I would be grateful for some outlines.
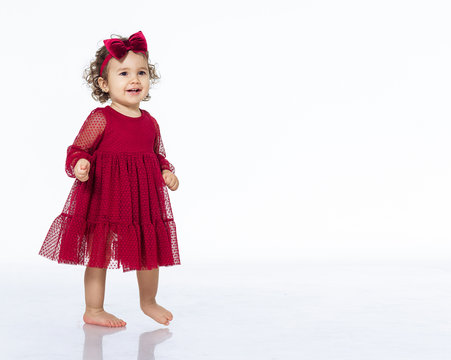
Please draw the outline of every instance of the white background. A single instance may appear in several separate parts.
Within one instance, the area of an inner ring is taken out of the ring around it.
[[[450,7],[446,1],[282,1],[267,1],[75,2],[12,2],[1,12],[0,25],[2,32],[2,129],[1,133],[3,246],[0,258],[34,260],[53,219],[60,213],[73,180],[64,173],[65,153],[91,109],[102,105],[91,98],[89,88],[83,83],[82,72],[111,33],[126,36],[140,30],[147,36],[151,62],[156,63],[162,80],[151,91],[152,100],[141,105],[159,120],[168,159],[174,164],[181,187],[170,194],[179,237],[181,260],[191,262],[243,259],[360,258],[387,257],[391,258],[446,257],[450,254],[451,181],[449,108],[451,67]]]
[[[73,182],[64,172],[65,153],[90,111],[101,104],[94,101],[81,76],[103,41],[112,34],[127,36],[141,30],[147,38],[151,58],[162,78],[151,91],[152,100],[141,105],[159,121],[168,160],[173,163],[181,185],[170,194],[177,230],[182,266],[162,271],[161,294],[174,311],[200,321],[195,307],[212,306],[201,329],[215,338],[204,344],[236,344],[207,328],[217,312],[229,319],[228,304],[216,309],[218,302],[233,298],[238,312],[247,304],[251,312],[263,298],[273,302],[260,312],[267,317],[269,311],[281,332],[271,333],[248,312],[232,323],[239,328],[241,319],[264,330],[265,344],[276,343],[286,352],[279,358],[292,359],[288,354],[302,337],[305,359],[384,359],[449,359],[450,314],[449,271],[419,268],[421,262],[448,264],[451,256],[450,228],[451,208],[450,116],[451,82],[451,4],[446,1],[236,1],[15,1],[2,6],[0,13],[1,44],[0,51],[2,119],[0,136],[2,234],[0,260],[8,271],[10,262],[23,271],[37,265],[47,273],[24,273],[20,279],[34,282],[37,291],[49,297],[51,285],[39,285],[46,278],[58,283],[77,273],[78,289],[76,303],[82,306],[82,267],[61,266],[37,255],[53,219],[60,213]],[[384,271],[326,267],[304,268],[308,262],[375,263],[391,262],[395,268]],[[9,298],[8,307],[31,298],[19,292]],[[209,359],[239,358],[232,345],[221,358],[204,355]],[[3,285],[22,286],[2,271]],[[270,350],[259,346],[261,358],[277,359]],[[364,357],[349,344],[375,350]],[[262,266],[239,274],[239,264]],[[58,309],[53,298],[33,300]],[[179,301],[199,299],[182,312]],[[22,313],[24,328],[35,313]],[[224,277],[217,277],[216,269],[214,264],[222,264]],[[66,315],[81,320],[81,308]],[[293,263],[284,273],[267,273]],[[230,335],[227,327],[217,320],[217,328]],[[196,283],[199,293],[183,293]],[[225,277],[233,267],[236,282]],[[412,264],[395,275],[397,267],[407,263]],[[221,291],[239,294],[225,299]],[[199,274],[211,276],[199,284]],[[120,283],[123,275],[116,271],[116,281]],[[189,327],[185,334],[200,334]],[[239,350],[244,359],[254,358]],[[329,299],[345,294],[338,302]],[[283,303],[288,293],[292,302]],[[179,287],[182,278],[186,288]]]

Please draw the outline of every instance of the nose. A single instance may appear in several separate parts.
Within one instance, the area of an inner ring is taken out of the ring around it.
[[[137,73],[133,73],[135,74],[132,76],[131,82],[134,83],[140,83],[140,81]]]

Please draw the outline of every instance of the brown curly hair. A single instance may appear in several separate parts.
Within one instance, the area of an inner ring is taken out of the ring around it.
[[[100,69],[103,62],[109,53],[104,44],[102,47],[98,49],[96,53],[95,58],[85,70],[84,69],[83,78],[87,84],[92,90],[91,96],[92,96],[94,100],[99,101],[103,103],[110,99],[109,93],[103,92],[98,83],[98,79],[100,76]],[[160,78],[156,71],[155,65],[151,64],[148,60],[148,63],[150,82],[151,85],[156,83]],[[108,74],[109,61],[105,67],[104,66],[103,72],[107,76],[103,78],[107,79]],[[114,36],[123,41],[127,40],[128,38],[120,36],[121,35],[112,34],[110,38]],[[149,94],[142,100],[147,102],[151,98]],[[149,60],[149,54],[147,50],[145,54]]]

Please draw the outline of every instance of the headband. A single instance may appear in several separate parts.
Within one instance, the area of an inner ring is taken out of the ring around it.
[[[103,69],[111,58],[113,57],[119,60],[120,59],[127,54],[128,51],[131,50],[136,53],[141,52],[145,54],[147,50],[147,43],[145,38],[142,32],[138,31],[130,36],[127,40],[122,41],[122,40],[116,38],[103,40],[105,46],[109,53],[103,62],[100,69],[100,76],[102,76]]]

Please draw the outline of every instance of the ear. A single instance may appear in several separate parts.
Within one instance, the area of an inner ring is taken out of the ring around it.
[[[98,79],[98,83],[100,87],[102,90],[103,91],[107,93],[109,91],[107,82],[104,78],[100,77]]]

